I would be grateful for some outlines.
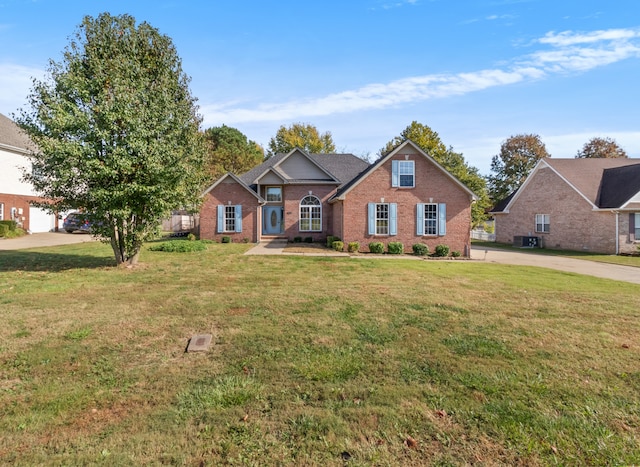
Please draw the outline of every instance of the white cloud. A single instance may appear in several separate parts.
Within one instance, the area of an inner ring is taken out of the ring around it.
[[[11,64],[4,64],[0,63],[0,88],[2,91],[0,94],[0,113],[7,115],[17,111],[21,107],[25,107],[28,94],[32,84],[32,78],[35,77],[41,79],[44,73],[41,69],[34,68]]]
[[[439,74],[409,77],[386,83],[372,83],[357,89],[343,91],[324,96],[281,103],[261,103],[254,107],[237,107],[237,102],[220,105],[202,105],[201,109],[206,125],[229,124],[263,121],[284,121],[370,110],[392,108],[405,103],[412,103],[474,92],[498,86],[510,85],[520,82],[541,79],[557,73],[582,72],[633,57],[640,57],[640,29],[613,29],[582,33],[568,31],[557,33],[551,32],[533,43],[551,49],[540,50],[515,60],[501,68],[482,70],[456,74]]]

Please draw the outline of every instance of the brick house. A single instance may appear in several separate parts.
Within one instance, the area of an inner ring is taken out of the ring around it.
[[[613,158],[559,159],[546,158],[539,161],[520,188],[493,209],[497,242],[510,243],[518,236],[534,236],[540,238],[542,247],[610,254],[629,253],[636,252],[640,241],[640,159]]]
[[[9,118],[0,113],[0,220],[15,220],[19,226],[30,232],[46,232],[57,228],[57,216],[30,204],[35,201],[42,201],[43,199],[37,196],[31,184],[22,181],[22,169],[31,165],[27,157],[33,144],[26,134]]]
[[[470,248],[471,204],[477,197],[470,190],[412,142],[408,140],[371,165],[350,154],[312,154],[296,149],[287,154],[278,154],[242,175],[225,174],[206,190],[200,216],[200,237],[207,239],[218,239],[228,235],[234,242],[243,241],[257,242],[275,238],[311,237],[314,241],[322,241],[331,234],[346,242],[359,242],[361,251],[368,251],[368,242],[403,242],[405,251],[409,252],[414,243],[426,243],[432,252],[437,244],[444,244],[468,257]]]

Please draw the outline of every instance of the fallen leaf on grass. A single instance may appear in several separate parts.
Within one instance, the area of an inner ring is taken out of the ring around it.
[[[404,443],[408,448],[413,449],[417,449],[417,441],[413,438],[411,436],[407,436],[407,437],[404,442]]]

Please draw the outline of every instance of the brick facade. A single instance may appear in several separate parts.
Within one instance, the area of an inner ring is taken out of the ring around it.
[[[336,192],[336,185],[287,185],[283,187],[284,211],[284,236],[291,240],[297,237],[312,237],[314,242],[319,241],[323,241],[329,235],[333,235],[333,218],[331,214],[332,207],[326,201]],[[322,201],[322,231],[318,232],[300,231],[299,227],[300,205],[300,201],[311,193]]]
[[[25,195],[0,193],[0,201],[3,205],[3,215],[0,220],[11,220],[11,208],[22,209],[22,214],[18,216],[18,219],[15,219],[20,227],[26,230],[31,230],[30,219],[30,210],[31,202],[41,202],[46,200],[40,197]],[[56,231],[58,228],[58,222],[56,222]],[[59,223],[61,227],[61,219]]]
[[[227,178],[208,193],[206,195],[200,213],[200,238],[205,239],[220,241],[223,236],[229,236],[234,243],[246,241],[256,243],[258,240],[257,234],[258,230],[256,227],[260,223],[259,206],[259,200],[244,187],[231,179]],[[242,205],[242,232],[233,232],[217,233],[217,205],[235,205]]]
[[[541,236],[543,247],[547,248],[615,254],[616,217],[612,211],[595,211],[590,203],[549,168],[540,168],[528,182],[525,190],[521,192],[510,207],[508,214],[499,214],[495,216],[496,241],[502,243],[512,243],[514,236]],[[549,214],[550,228],[548,233],[535,232],[535,214]],[[627,228],[623,236],[628,243],[628,219]]]
[[[338,215],[342,220],[335,223],[343,226],[336,234],[346,243],[355,241],[360,242],[360,251],[368,251],[368,243],[378,240],[386,245],[390,242],[403,242],[405,252],[411,252],[413,243],[422,243],[428,245],[431,253],[439,243],[449,246],[451,251],[457,251],[468,257],[470,246],[471,205],[470,194],[427,158],[415,152],[402,152],[387,160],[347,193]],[[418,236],[416,223],[417,219],[417,203],[446,203],[446,236]],[[382,203],[397,203],[397,235],[368,235],[367,204]],[[405,155],[411,160],[415,161],[415,188],[395,188],[391,186],[392,160],[405,160]]]
[[[317,165],[309,163],[308,174],[305,170],[305,159],[296,160],[297,174],[303,176],[294,180],[287,180],[281,172],[273,172],[286,182],[279,185],[269,177],[269,186],[282,186],[282,203],[267,202],[264,192],[268,176],[259,174],[269,162],[244,174],[240,178],[230,175],[224,177],[206,193],[200,216],[200,238],[219,240],[224,236],[230,236],[233,242],[246,241],[257,242],[267,237],[283,237],[291,241],[297,237],[308,238],[322,242],[330,235],[338,236],[345,242],[359,242],[361,251],[368,251],[368,244],[373,241],[381,241],[386,245],[393,241],[403,243],[405,252],[411,252],[413,243],[427,244],[433,253],[437,245],[443,244],[465,256],[469,256],[470,246],[471,205],[473,194],[412,144],[407,143],[388,156],[363,172],[362,161],[352,168],[351,176],[338,182],[339,176],[329,183],[319,178],[328,176],[323,172],[319,174]],[[446,203],[446,235],[421,236],[417,234],[417,207],[419,203]],[[397,203],[397,235],[368,235],[368,203]],[[299,231],[300,201],[311,193],[322,201],[322,232]],[[242,232],[217,233],[217,206],[242,205]],[[414,160],[414,171],[415,188],[392,188],[392,160]],[[267,206],[283,206],[282,233],[266,237],[262,235],[262,205]],[[259,179],[264,180],[255,194],[249,186]],[[345,183],[347,188],[336,198],[336,191],[340,183]],[[334,172],[342,169],[339,164],[333,167]],[[308,180],[307,184],[299,183],[301,179]]]

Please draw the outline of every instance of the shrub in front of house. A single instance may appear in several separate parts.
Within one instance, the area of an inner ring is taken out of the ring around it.
[[[17,223],[13,220],[0,220],[0,236],[5,236],[1,233],[3,232],[5,233],[11,231],[15,231],[17,227]]]
[[[445,257],[449,256],[450,249],[448,245],[440,244],[435,247],[434,254],[434,256],[439,257]]]
[[[333,246],[333,242],[342,240],[339,238],[340,237],[328,235],[330,236],[327,236],[326,246],[329,248],[332,248]]]
[[[301,243],[302,241],[302,237],[300,236],[296,236],[295,238],[294,236],[293,242],[296,243]]]
[[[372,242],[368,245],[370,253],[379,254],[383,254],[384,252],[384,244],[381,242]]]
[[[349,242],[348,244],[347,251],[351,253],[355,253],[359,251],[360,246],[359,242]]]
[[[404,248],[403,243],[399,242],[389,242],[388,247],[387,245],[387,250],[389,254],[399,255],[404,253]]]
[[[344,242],[342,241],[334,241],[332,245],[333,249],[336,251],[342,252],[344,249]]]
[[[221,241],[221,243],[231,243],[231,237],[229,236],[222,236]]]
[[[196,238],[195,234],[191,233],[190,232],[187,236],[187,240],[190,241],[195,241],[196,239]]]
[[[304,240],[305,243],[313,243],[313,238],[311,237],[305,237]]]
[[[199,241],[172,240],[164,242],[151,246],[149,249],[152,251],[158,251],[176,253],[181,253],[201,251],[207,250],[206,243]]]
[[[461,252],[459,251],[452,251],[451,254],[452,257],[457,258],[461,256]]]
[[[429,254],[429,249],[428,245],[419,243],[417,244],[412,245],[412,248],[414,255],[419,256],[425,256]]]

